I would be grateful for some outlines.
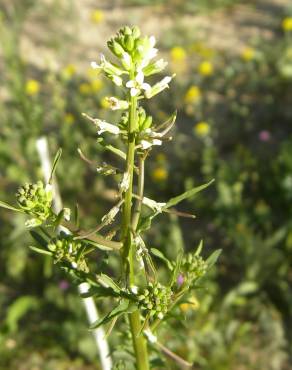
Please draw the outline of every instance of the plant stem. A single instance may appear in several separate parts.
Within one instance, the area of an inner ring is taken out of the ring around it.
[[[141,211],[143,197],[144,189],[144,161],[145,161],[144,157],[140,157],[139,160],[139,168],[138,187],[138,197],[133,214],[132,225],[133,230],[135,231],[138,225],[140,215]]]
[[[137,97],[131,97],[129,112],[128,144],[126,171],[129,177],[129,185],[124,197],[124,203],[122,221],[123,254],[125,271],[128,276],[128,282],[130,286],[135,285],[134,266],[131,229],[132,208],[133,186],[134,163],[135,155],[135,133],[137,129]],[[136,370],[149,370],[149,366],[146,340],[141,332],[141,323],[139,309],[129,315],[130,326],[136,360]],[[133,79],[133,72],[129,78]]]

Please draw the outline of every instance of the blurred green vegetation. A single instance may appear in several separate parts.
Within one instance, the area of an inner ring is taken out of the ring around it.
[[[196,369],[209,370],[247,369],[252,370],[279,370],[291,368],[292,348],[292,128],[292,13],[283,6],[273,19],[273,41],[257,36],[234,50],[211,47],[203,37],[198,38],[192,27],[172,22],[159,45],[170,62],[169,70],[177,75],[176,81],[160,100],[150,104],[149,109],[159,121],[178,108],[179,112],[174,141],[166,145],[166,151],[155,150],[147,172],[147,195],[163,201],[213,177],[217,180],[212,188],[184,206],[197,214],[197,220],[189,221],[160,217],[148,237],[150,245],[163,250],[170,258],[181,245],[190,250],[203,237],[206,251],[224,248],[220,260],[208,283],[208,290],[202,291],[181,306],[176,315],[185,316],[185,322],[164,327],[162,338],[170,348],[196,364]],[[96,141],[96,132],[83,120],[81,112],[113,120],[114,113],[108,111],[105,97],[114,94],[105,80],[78,64],[80,60],[69,61],[64,65],[40,67],[29,62],[23,50],[23,39],[33,37],[23,25],[36,12],[41,22],[53,28],[54,18],[74,24],[79,21],[74,1],[27,1],[1,3],[0,41],[1,45],[0,106],[0,199],[13,204],[15,190],[26,181],[35,181],[42,177],[35,142],[42,135],[47,135],[52,155],[62,146],[63,154],[57,173],[65,206],[73,208],[75,203],[79,203],[82,223],[91,228],[112,203],[114,192],[112,179],[100,177],[78,157],[77,147],[98,164],[113,159]],[[54,267],[50,261],[29,251],[30,236],[23,226],[23,216],[0,209],[0,369],[98,369],[95,346],[86,325],[85,315],[75,288],[68,276]],[[126,0],[120,5],[139,4],[142,12],[150,5],[166,6],[170,14],[179,10],[186,15],[197,9],[211,10],[235,4],[240,1],[150,1]],[[107,22],[106,12],[116,12],[108,5],[103,9],[90,9],[90,21],[96,24],[96,38]],[[47,46],[58,55],[69,39],[65,31],[61,29]],[[175,365],[167,361],[160,369],[176,369]],[[110,336],[111,345],[115,346],[117,338]],[[106,305],[106,301],[98,304],[101,312]],[[159,21],[153,19],[154,34]],[[91,60],[82,60],[83,65]]]

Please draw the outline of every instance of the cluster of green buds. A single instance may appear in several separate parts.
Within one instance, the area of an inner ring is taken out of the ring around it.
[[[193,253],[189,253],[182,258],[180,271],[183,276],[184,280],[184,284],[190,286],[198,279],[202,277],[206,274],[208,267],[207,263],[206,263],[200,255]]]
[[[45,187],[41,181],[39,181],[35,184],[30,184],[28,183],[18,189],[16,196],[17,201],[21,209],[26,213],[34,217],[25,223],[27,227],[35,227],[40,225],[50,218],[53,214],[51,206],[52,206],[52,194],[51,187],[48,183]]]
[[[78,240],[74,240],[72,235],[61,232],[57,238],[52,239],[48,245],[48,250],[52,253],[55,263],[62,262],[66,262],[70,264],[73,268],[87,273],[89,270],[84,256],[82,252],[83,252],[85,247],[84,243]]]
[[[147,312],[151,317],[156,316],[160,319],[162,319],[168,311],[169,306],[171,302],[172,292],[170,288],[164,286],[159,283],[154,283],[156,284],[149,283],[147,287],[143,291],[142,293],[138,295],[139,307]]]

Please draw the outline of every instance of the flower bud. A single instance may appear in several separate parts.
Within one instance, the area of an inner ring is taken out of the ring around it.
[[[135,43],[134,39],[132,35],[127,35],[126,37],[125,35],[124,43],[127,50],[127,51],[131,52],[133,50]]]
[[[118,57],[122,56],[122,55],[125,51],[121,45],[116,41],[114,39],[110,39],[107,44],[109,49],[113,52],[112,53]]]
[[[166,62],[162,59],[159,60],[155,62],[150,64],[143,69],[143,72],[145,76],[149,76],[154,74],[159,73],[166,67],[168,63]]]
[[[140,30],[137,26],[133,26],[135,27],[132,27],[132,35],[135,40],[139,38],[141,34]]]

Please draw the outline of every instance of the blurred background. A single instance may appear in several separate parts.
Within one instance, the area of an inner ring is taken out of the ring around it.
[[[187,250],[195,248],[200,239],[204,239],[206,255],[220,247],[223,251],[204,288],[194,293],[190,303],[180,305],[180,314],[188,320],[181,322],[172,321],[162,334],[164,342],[173,350],[194,363],[197,370],[292,370],[292,53],[292,3],[288,0],[79,0],[0,0],[0,199],[14,204],[14,195],[19,185],[43,178],[36,148],[36,139],[43,135],[47,136],[52,157],[60,146],[64,150],[57,174],[64,204],[72,209],[78,201],[84,226],[91,227],[114,202],[115,180],[99,176],[80,159],[76,148],[81,148],[87,156],[100,163],[109,156],[96,142],[96,132],[81,116],[82,112],[114,122],[115,114],[109,110],[105,97],[116,93],[112,85],[89,68],[91,60],[99,60],[99,52],[105,52],[106,41],[124,24],[137,24],[145,34],[156,35],[161,54],[169,63],[167,74],[176,72],[176,78],[169,89],[146,106],[158,122],[162,121],[178,108],[178,118],[174,134],[175,140],[154,151],[146,169],[146,195],[159,201],[164,201],[194,186],[215,178],[215,184],[192,201],[185,202],[179,210],[195,212],[197,220],[187,221],[171,216],[160,217],[148,237],[148,243],[172,257],[181,245]],[[99,369],[95,346],[87,327],[84,311],[75,287],[67,276],[48,259],[29,251],[31,240],[22,216],[0,209],[0,370],[88,370]],[[174,364],[167,363],[158,369],[178,369]],[[118,336],[111,335],[110,342],[114,347]],[[98,306],[101,311],[107,306],[104,301]]]

